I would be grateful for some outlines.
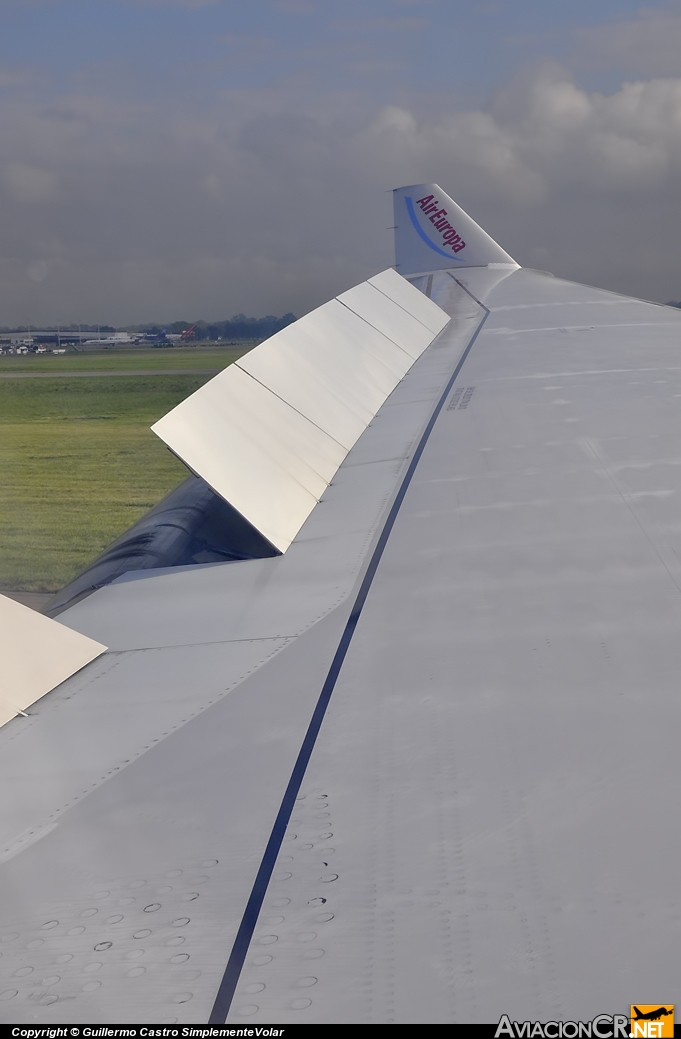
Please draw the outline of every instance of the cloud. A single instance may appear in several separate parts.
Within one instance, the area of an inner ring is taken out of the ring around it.
[[[332,23],[332,30],[362,34],[376,32],[413,32],[427,28],[429,24],[429,19],[423,17],[399,15],[350,20],[339,20]]]
[[[0,324],[51,321],[127,322],[292,311],[300,314],[392,262],[390,187],[435,179],[521,263],[659,301],[681,296],[678,242],[681,229],[681,76],[628,82],[610,93],[587,91],[559,66],[545,66],[526,72],[497,91],[486,105],[474,108],[439,107],[436,115],[420,102],[376,106],[360,93],[318,94],[297,83],[228,91],[211,108],[172,96],[123,101],[82,93],[42,103],[18,90],[0,110],[0,132],[9,161],[0,169]]]
[[[320,5],[319,0],[272,0],[272,6],[275,10],[294,15],[305,15],[317,13],[320,9]]]
[[[191,9],[212,6],[231,2],[231,0],[122,0],[127,6],[169,8],[180,8]]]
[[[665,9],[657,8],[642,8],[636,17],[612,23],[577,30],[575,34],[577,67],[590,67],[594,68],[613,67],[624,72],[629,77],[675,76],[681,74],[681,6],[677,3]]]
[[[54,192],[55,176],[47,170],[35,167],[23,162],[10,162],[5,166],[4,173],[5,182],[10,196],[16,201],[26,203],[44,203],[52,197]]]
[[[35,282],[42,282],[48,276],[48,266],[44,260],[38,260],[28,266],[27,271],[28,277]]]
[[[490,107],[497,133],[504,135],[514,155],[543,180],[547,190],[570,187],[585,192],[606,192],[610,195],[626,188],[636,192],[663,186],[673,166],[678,167],[681,138],[681,79],[670,78],[626,84],[609,96],[583,91],[567,78],[552,70],[531,80],[498,92]]]

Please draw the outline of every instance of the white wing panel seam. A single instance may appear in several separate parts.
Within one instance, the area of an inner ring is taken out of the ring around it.
[[[280,331],[220,373],[157,422],[152,429],[181,460],[236,509],[280,551],[286,551],[349,452],[400,381],[437,334],[407,308],[369,282],[364,282]],[[444,327],[450,317],[391,269],[376,278],[385,280],[393,296],[404,296],[417,312],[426,302],[431,323]]]
[[[339,448],[343,449],[346,447],[338,440],[332,434],[306,415],[269,386],[264,382],[249,372],[236,361],[233,365],[238,368],[257,383],[297,414],[317,428],[322,433],[330,438],[337,444]]]

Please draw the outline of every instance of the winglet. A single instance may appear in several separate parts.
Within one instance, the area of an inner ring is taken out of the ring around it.
[[[435,270],[495,265],[520,266],[436,184],[419,184],[394,189],[395,238],[396,270],[403,276]]]

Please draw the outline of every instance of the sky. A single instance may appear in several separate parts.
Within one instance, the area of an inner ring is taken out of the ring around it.
[[[561,5],[540,0],[174,0],[0,0],[0,325],[165,322],[306,311],[393,263],[391,189],[404,184],[436,181],[523,265],[655,301],[681,300],[681,1],[575,0]]]

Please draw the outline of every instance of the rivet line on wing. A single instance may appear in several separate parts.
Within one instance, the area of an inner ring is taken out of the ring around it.
[[[489,310],[476,299],[484,311],[484,315],[457,364],[428,421],[389,512],[366,571],[330,667],[296,761],[251,891],[209,1019],[209,1024],[223,1024],[226,1020],[284,836],[331,697],[392,529],[414,474],[436,421],[466,360],[489,314]],[[474,299],[465,286],[460,286]]]

